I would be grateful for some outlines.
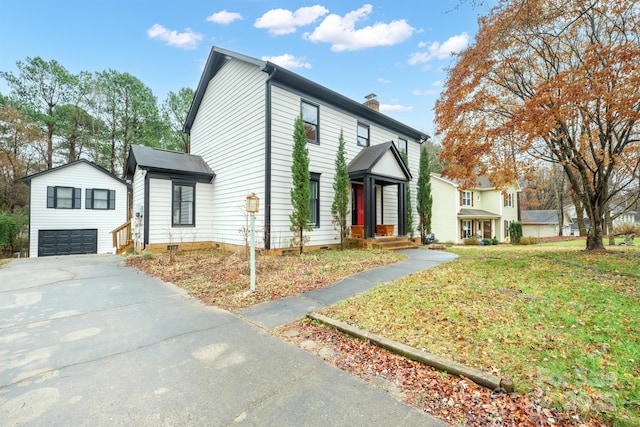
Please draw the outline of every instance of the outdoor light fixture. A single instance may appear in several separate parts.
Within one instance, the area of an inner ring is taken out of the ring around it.
[[[250,283],[250,287],[251,291],[255,291],[255,215],[259,210],[259,200],[258,196],[254,193],[246,197],[246,210],[250,215],[250,275],[251,282]]]
[[[251,193],[253,194],[247,196],[246,199],[246,211],[249,213],[257,213],[259,210],[259,198],[255,193]]]

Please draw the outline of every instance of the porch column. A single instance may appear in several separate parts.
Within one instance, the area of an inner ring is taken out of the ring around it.
[[[369,176],[365,176],[363,184],[364,184],[363,192],[364,202],[364,238],[366,239],[375,237],[376,221],[375,192],[375,179]]]
[[[407,233],[407,217],[406,194],[406,183],[398,183],[398,204],[398,229],[397,236],[405,236]]]

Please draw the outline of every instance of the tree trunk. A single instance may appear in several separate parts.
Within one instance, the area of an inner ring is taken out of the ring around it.
[[[590,227],[587,236],[587,242],[586,249],[587,251],[596,250],[606,250],[604,246],[603,239],[603,227],[604,223],[602,215],[598,214],[599,215],[593,215],[590,219]]]
[[[608,207],[605,211],[605,221],[608,238],[608,242],[609,246],[615,246],[615,237],[613,229],[613,221],[611,217],[611,213]]]
[[[571,195],[576,211],[576,219],[578,226],[579,232],[579,236],[583,237],[587,236],[587,232],[585,223],[584,218],[584,210],[582,202],[579,196],[572,190]]]

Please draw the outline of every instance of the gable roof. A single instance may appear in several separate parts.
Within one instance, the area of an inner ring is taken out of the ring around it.
[[[523,224],[558,224],[558,214],[556,210],[523,210],[521,213],[521,220]]]
[[[127,164],[126,177],[130,180],[135,172],[136,166],[149,171],[164,174],[174,174],[191,176],[195,178],[200,182],[210,182],[215,176],[215,174],[201,156],[166,150],[139,145],[132,145],[128,157]]]
[[[213,46],[211,50],[183,128],[184,133],[190,133],[191,129],[209,82],[229,59],[236,59],[256,66],[262,71],[269,75],[269,80],[318,99],[338,108],[376,124],[394,131],[401,135],[412,138],[421,143],[430,137],[427,134],[402,123],[349,98],[301,76],[271,62],[254,58],[218,47]]]
[[[400,172],[404,175],[404,179],[399,177],[387,176],[385,177],[395,180],[410,181],[412,177],[408,169],[404,163],[398,150],[393,142],[391,141],[384,143],[363,148],[349,164],[348,167],[349,176],[352,178],[358,178],[368,174],[377,175],[375,169],[376,164],[386,155],[390,154],[396,162]]]
[[[86,164],[96,169],[96,170],[125,185],[129,185],[125,181],[119,178],[106,169],[100,166],[95,163],[85,159],[80,159],[69,163],[55,167],[39,172],[33,174],[22,178],[21,180],[29,185],[32,179],[38,177],[60,170],[65,168],[72,167],[79,164]]]

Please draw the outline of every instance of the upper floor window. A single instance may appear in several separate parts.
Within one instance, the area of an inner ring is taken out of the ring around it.
[[[462,191],[461,194],[461,205],[464,206],[473,206],[473,192],[469,191]]]
[[[79,188],[56,186],[47,186],[47,208],[66,209],[80,209],[81,203],[81,189]]]
[[[370,145],[370,132],[369,126],[361,123],[358,123],[357,128],[357,144],[358,146],[367,147]]]
[[[302,117],[304,124],[306,134],[307,142],[312,143],[319,144],[319,135],[318,131],[319,119],[319,109],[317,105],[311,104],[303,100],[301,104]]]
[[[195,225],[195,184],[175,183],[174,181],[173,186],[172,215],[172,226],[191,226]]]
[[[405,153],[408,157],[408,143],[406,139],[400,138],[398,140],[398,148],[401,153]]]
[[[99,189],[86,189],[85,196],[85,209],[107,210],[108,209],[110,210],[115,209],[115,190]]]
[[[310,225],[316,227],[316,228],[320,226],[319,222],[320,216],[320,205],[319,201],[320,187],[320,174],[314,173],[310,173],[310,210],[311,214],[310,219]]]
[[[513,207],[513,195],[512,193],[508,193],[504,195],[504,206],[507,207]]]

